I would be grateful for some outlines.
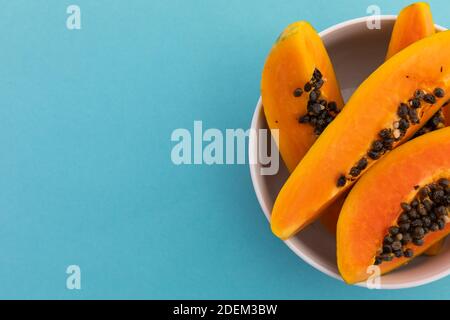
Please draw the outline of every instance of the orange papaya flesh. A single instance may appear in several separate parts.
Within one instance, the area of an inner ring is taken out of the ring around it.
[[[449,98],[450,72],[450,31],[444,31],[421,40],[409,46],[388,60],[361,84],[340,114],[324,131],[290,176],[278,195],[272,211],[271,226],[274,234],[285,240],[311,223],[341,194],[351,187],[358,177],[349,178],[349,173],[359,160],[366,157],[375,140],[379,139],[379,133],[384,129],[392,130],[398,126],[399,119],[397,115],[399,104],[408,101],[419,88],[428,94],[438,87],[443,89],[444,93],[438,100],[422,103],[417,110],[420,118],[419,123],[409,126],[392,146],[394,148],[406,141],[430,119]],[[377,160],[369,160],[366,169],[373,165]],[[378,153],[378,159],[386,155]],[[346,185],[342,186],[342,179]]]
[[[354,283],[362,281],[368,278],[367,268],[375,263],[376,256],[383,244],[384,239],[390,227],[396,225],[402,212],[401,203],[409,203],[417,197],[419,189],[441,179],[450,177],[450,127],[435,131],[408,142],[391,152],[384,158],[376,163],[356,184],[349,194],[345,202],[340,215],[337,228],[337,248],[338,268],[344,280],[348,283]],[[409,258],[405,256],[382,262],[379,266],[381,274],[388,272],[406,263],[423,252],[450,233],[450,224],[448,220],[449,207],[447,202],[447,210],[446,223],[441,230],[429,232],[423,238],[423,245],[418,246],[410,242],[405,245],[405,251],[410,248],[414,254]]]
[[[450,107],[448,104],[442,108],[443,112],[444,120],[444,125],[446,126],[450,126]]]
[[[329,205],[329,207],[325,209],[323,214],[319,217],[320,221],[327,231],[333,235],[336,235],[337,222],[339,217],[339,215],[345,200],[348,193],[346,192],[345,192]]]
[[[265,63],[262,75],[261,92],[263,108],[268,125],[272,131],[278,129],[279,138],[278,146],[281,156],[289,171],[293,171],[298,163],[316,140],[318,134],[314,132],[314,127],[308,123],[299,123],[299,119],[308,113],[308,103],[311,93],[305,90],[305,84],[310,83],[318,69],[320,76],[320,97],[316,100],[323,100],[332,105],[338,110],[342,109],[343,101],[331,61],[320,37],[309,23],[301,21],[290,25],[284,30],[271,50]],[[328,113],[332,118],[336,115],[335,111]]]
[[[424,2],[417,2],[402,9],[397,18],[393,29],[386,57],[386,60],[411,44],[419,40],[434,34],[435,30],[431,11],[429,5]]]
[[[437,242],[431,246],[425,251],[425,255],[430,256],[435,256],[441,253],[443,249],[445,243],[445,239],[441,239],[443,240]]]

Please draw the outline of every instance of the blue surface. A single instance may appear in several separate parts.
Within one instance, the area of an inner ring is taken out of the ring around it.
[[[366,15],[366,8],[374,1],[237,1],[110,1],[10,1],[2,0],[0,19],[1,50],[0,167],[0,298],[388,298],[450,298],[450,277],[419,288],[395,291],[375,291],[347,286],[320,273],[303,262],[272,234],[254,195],[247,166],[174,166],[170,159],[172,130],[179,127],[192,128],[194,120],[203,120],[204,127],[247,128],[259,93],[260,74],[266,54],[277,35],[289,23],[304,18],[320,30],[347,19]],[[66,290],[66,266],[78,264],[82,271],[82,290]],[[71,31],[66,28],[66,7],[74,2],[82,11],[82,29]],[[430,1],[436,22],[445,26],[450,26],[450,3],[443,1]],[[379,1],[383,14],[394,14],[410,1]]]

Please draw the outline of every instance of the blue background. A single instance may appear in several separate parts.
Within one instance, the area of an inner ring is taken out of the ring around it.
[[[301,19],[309,20],[318,31],[344,20],[366,15],[366,8],[374,1],[272,1],[212,0],[170,1],[61,1],[1,1],[0,17],[0,90],[0,253],[0,298],[380,298],[450,298],[450,277],[419,288],[395,291],[374,291],[348,286],[324,275],[307,265],[272,235],[253,192],[248,166],[176,166],[172,164],[170,135],[175,128],[192,128],[194,120],[202,120],[205,128],[248,128],[259,93],[260,74],[265,57],[278,33],[289,23]],[[69,31],[66,27],[66,7],[73,3],[81,6],[82,30]],[[82,271],[82,291],[66,289],[66,266],[78,264]],[[450,3],[443,1],[430,1],[436,22],[445,26],[450,26]],[[395,14],[410,1],[378,1],[383,14]]]

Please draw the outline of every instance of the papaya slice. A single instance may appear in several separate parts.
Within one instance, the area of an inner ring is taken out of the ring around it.
[[[415,42],[431,35],[435,33],[435,28],[434,23],[429,5],[424,2],[417,2],[406,7],[401,10],[395,22],[391,36],[387,54],[386,55],[386,60],[398,52]],[[332,204],[324,213],[320,218],[320,220],[330,232],[335,235],[336,233],[336,227],[339,215],[340,208],[336,205]],[[416,134],[419,135],[438,129],[444,120],[442,115],[437,114]],[[340,199],[342,204],[344,199]]]
[[[350,188],[363,172],[391,150],[406,141],[430,119],[449,98],[450,70],[450,31],[444,31],[421,40],[409,46],[388,60],[366,79],[352,96],[346,106],[335,120],[330,123],[292,173],[279,193],[272,210],[271,225],[273,233],[284,240],[288,238],[315,220],[337,197]]]
[[[435,33],[435,28],[430,7],[428,3],[422,2],[417,2],[406,7],[399,13],[394,26],[386,57],[386,60],[401,50],[413,43],[421,39],[429,36]],[[449,125],[450,116],[444,107],[442,112],[435,115],[418,133],[418,135],[424,134],[428,132],[436,130]],[[443,245],[443,241],[437,243],[424,253],[429,256],[436,256],[442,249]],[[322,219],[330,229],[335,218],[337,223],[338,215],[327,214],[322,217]]]
[[[367,268],[374,264],[379,266],[382,275],[406,263],[423,252],[450,233],[450,179],[450,128],[445,128],[422,136],[407,143],[394,150],[372,167],[356,184],[347,197],[339,218],[337,230],[337,248],[338,268],[344,280],[350,284],[362,281],[368,278]]]
[[[331,61],[320,37],[310,24],[304,21],[300,21],[289,25],[278,38],[266,60],[262,75],[261,90],[263,108],[268,125],[272,131],[278,129],[279,137],[278,147],[282,158],[288,169],[292,172],[327,124],[333,120],[343,105],[343,101]],[[317,116],[311,116],[307,114],[316,112]]]
[[[419,40],[427,37],[435,33],[435,28],[430,8],[428,4],[424,2],[416,2],[402,9],[397,18],[392,33],[386,56],[386,60],[411,44]]]

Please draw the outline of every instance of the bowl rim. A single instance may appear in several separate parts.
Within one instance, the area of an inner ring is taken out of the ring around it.
[[[333,278],[344,282],[340,275],[328,269],[307,255],[299,248],[294,244],[293,240],[288,239],[283,241],[296,255],[311,266],[325,274]],[[267,204],[261,187],[260,176],[257,172],[257,164],[252,164],[249,160],[250,175],[255,193],[261,208],[268,221],[270,222],[270,213],[271,209]],[[432,276],[419,280],[412,280],[397,284],[381,284],[379,289],[402,289],[415,287],[427,284],[448,276],[450,273],[450,267],[448,269],[437,273]],[[331,26],[318,33],[321,38],[340,29],[367,21],[370,16],[364,16],[347,20]],[[262,99],[260,95],[251,121],[251,130],[256,129],[256,125],[259,120],[260,115],[264,116],[262,112]],[[248,152],[249,159],[257,159],[257,146],[256,135],[250,134]],[[395,21],[398,15],[379,15],[380,21]],[[435,28],[439,31],[444,31],[448,29],[435,23]],[[367,288],[366,282],[355,283],[356,286]]]

